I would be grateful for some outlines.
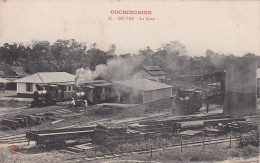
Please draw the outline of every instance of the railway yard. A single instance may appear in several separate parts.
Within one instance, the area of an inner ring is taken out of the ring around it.
[[[161,80],[166,83],[147,79],[135,79],[120,81],[96,80],[79,80],[80,74],[87,74],[83,68],[76,71],[75,82],[67,82],[40,84],[35,84],[35,92],[31,90],[30,94],[18,93],[8,91],[0,93],[0,124],[1,162],[59,162],[135,162],[139,161],[172,162],[178,162],[223,161],[235,159],[243,162],[247,159],[254,159],[257,163],[259,152],[259,124],[258,117],[260,109],[260,101],[257,97],[256,78],[256,62],[250,58],[238,58],[231,61],[226,70],[219,73],[212,74],[210,79],[203,78],[203,82],[196,78],[191,78],[193,82],[188,82],[189,87],[173,84],[169,85],[172,81]],[[47,81],[59,73],[72,79],[73,75],[60,72],[44,72],[34,74],[18,80],[17,90],[31,77]],[[246,73],[240,68],[243,62],[253,63],[247,65],[250,73]],[[155,66],[146,67],[150,70],[156,69],[157,73],[166,74]],[[26,89],[33,85],[27,82]],[[212,83],[211,79],[215,82],[218,77],[218,83]],[[180,83],[185,81],[182,77]]]
[[[258,121],[256,116],[252,116],[241,118],[231,118],[222,114],[223,105],[212,104],[208,113],[207,113],[205,104],[197,113],[190,115],[180,116],[173,114],[174,105],[170,108],[151,109],[152,106],[139,104],[126,104],[106,103],[89,106],[86,110],[82,107],[71,108],[68,102],[60,102],[53,106],[49,106],[38,108],[30,108],[30,101],[20,101],[7,99],[1,102],[4,107],[1,111],[1,131],[0,140],[2,153],[1,160],[8,160],[29,162],[37,160],[39,162],[87,162],[91,161],[96,162],[131,160],[169,162],[173,161],[164,156],[162,161],[159,156],[169,153],[173,156],[177,155],[182,156],[174,161],[185,161],[185,156],[189,150],[193,151],[206,151],[211,152],[216,147],[228,149],[230,151],[236,149],[242,137],[252,130],[257,130]],[[12,103],[11,112],[8,107]]]

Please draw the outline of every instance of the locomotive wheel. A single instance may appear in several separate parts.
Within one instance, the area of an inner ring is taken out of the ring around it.
[[[66,142],[65,144],[65,140],[60,140],[60,146],[65,146]]]
[[[44,148],[45,146],[45,144],[41,142],[36,142],[36,147],[40,148]]]
[[[54,143],[55,142],[48,142],[44,145],[47,145],[44,147],[49,148],[53,147]]]

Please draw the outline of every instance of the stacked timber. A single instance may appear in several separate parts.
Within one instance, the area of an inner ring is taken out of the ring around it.
[[[228,123],[239,121],[244,121],[247,119],[243,118],[220,118],[222,119],[217,119],[205,120],[204,123],[205,126],[216,126],[221,123],[222,125],[226,125]]]
[[[200,130],[204,128],[204,124],[202,120],[198,120],[200,121],[193,121],[181,122],[177,123],[181,126],[181,131],[192,130]]]
[[[144,133],[143,135],[140,131],[129,129],[127,129],[126,141],[128,142],[132,142],[138,140],[144,140]]]
[[[243,132],[248,132],[252,130],[257,130],[257,126],[252,124],[251,122],[247,121],[235,121],[237,122],[232,122],[232,126],[235,131],[238,131],[242,133]]]
[[[12,118],[8,119],[4,119],[0,121],[0,129],[5,130],[15,129],[19,128],[28,127],[32,126],[39,125],[49,120],[51,120],[55,118],[54,114],[50,113],[39,113],[41,114],[29,115],[18,115]]]
[[[121,143],[125,141],[126,141],[126,127],[118,124],[106,123],[105,124],[101,124],[97,125],[97,126],[94,132],[93,140],[93,144],[99,144],[106,145],[110,144]]]

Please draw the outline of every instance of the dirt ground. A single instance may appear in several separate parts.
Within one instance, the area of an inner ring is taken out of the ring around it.
[[[7,92],[4,94],[0,94],[0,119],[8,117],[13,117],[17,115],[30,115],[40,113],[49,112],[53,112],[61,110],[61,109],[71,111],[71,114],[79,114],[79,116],[71,117],[67,117],[63,115],[57,115],[55,120],[49,121],[40,125],[26,128],[21,128],[16,130],[6,131],[0,131],[0,137],[7,137],[11,135],[23,134],[27,131],[34,130],[38,130],[60,128],[65,127],[86,126],[90,122],[101,120],[104,120],[108,122],[114,122],[120,123],[137,119],[139,118],[148,117],[159,115],[163,115],[172,114],[172,108],[163,109],[163,110],[157,108],[152,111],[147,111],[149,108],[142,106],[131,106],[123,109],[119,107],[119,109],[115,109],[111,111],[111,107],[94,106],[90,106],[87,110],[85,115],[84,108],[69,108],[69,102],[65,102],[59,103],[55,106],[51,106],[40,108],[30,108],[29,106],[32,99],[28,99],[18,98],[14,97],[13,92]],[[57,150],[36,149],[34,143],[30,143],[30,146],[27,146],[27,142],[19,144],[4,144],[4,142],[0,142],[0,162],[21,162],[63,162],[68,159],[76,156],[72,154],[62,153]],[[136,157],[134,156],[117,159],[106,160],[98,161],[97,162],[111,161],[115,161],[120,162],[119,160],[125,160],[121,162],[123,162],[126,160],[136,160],[138,157],[138,160],[146,161],[165,162],[170,162],[171,158],[164,159],[158,155],[155,155],[159,158],[155,159],[148,159],[148,156],[140,156]],[[213,104],[210,107],[210,112],[221,112],[223,105]],[[11,154],[10,149],[11,145],[17,145],[19,149],[16,154]],[[206,107],[204,104],[200,111],[200,114],[206,114]],[[102,115],[97,113],[105,111],[104,110],[108,109],[111,114],[106,114]],[[260,113],[260,100],[258,100],[258,113]],[[58,123],[53,124],[51,123],[57,120],[63,120]],[[251,119],[256,123],[260,122],[256,118]],[[166,156],[167,154],[161,154]],[[187,161],[186,159],[181,161]],[[223,161],[222,159],[217,161]]]

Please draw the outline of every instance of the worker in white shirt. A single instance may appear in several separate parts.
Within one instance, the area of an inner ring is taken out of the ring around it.
[[[73,108],[74,108],[76,104],[74,99],[73,97],[71,102],[72,103],[70,103]]]
[[[84,100],[84,104],[85,112],[86,115],[86,110],[88,106],[88,104],[87,100]]]

